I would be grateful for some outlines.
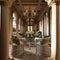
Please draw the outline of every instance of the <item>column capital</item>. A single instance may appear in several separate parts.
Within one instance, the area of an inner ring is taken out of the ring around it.
[[[10,18],[12,21],[13,17],[13,8],[11,7],[9,8],[10,14]]]
[[[56,0],[55,2],[56,4],[60,4],[60,0]]]
[[[4,0],[6,1],[2,1],[2,5],[4,5],[8,7],[11,7],[13,3],[15,0]]]

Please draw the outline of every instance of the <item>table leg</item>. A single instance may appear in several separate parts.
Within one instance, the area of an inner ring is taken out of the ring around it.
[[[31,51],[31,42],[29,42],[29,48]]]

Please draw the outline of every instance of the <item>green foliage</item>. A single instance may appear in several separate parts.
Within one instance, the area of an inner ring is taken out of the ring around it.
[[[40,31],[38,31],[33,34],[29,34],[25,33],[19,34],[23,37],[30,38],[41,37],[42,35]]]

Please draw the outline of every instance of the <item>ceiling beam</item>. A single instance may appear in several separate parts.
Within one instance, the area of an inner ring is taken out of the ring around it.
[[[20,7],[23,12],[24,8],[21,3],[21,0],[16,0],[18,1],[14,3],[14,5],[19,7],[19,9]]]
[[[20,3],[23,5],[38,5],[38,3]]]
[[[40,1],[38,0],[21,0],[21,2],[25,2],[25,3],[27,2],[32,3],[30,2],[35,2],[33,3]]]
[[[40,6],[41,0],[39,0],[38,5],[36,8],[37,11],[39,7],[40,9]]]
[[[23,15],[22,10],[15,6],[13,6],[13,9],[17,11],[18,16],[23,20]]]

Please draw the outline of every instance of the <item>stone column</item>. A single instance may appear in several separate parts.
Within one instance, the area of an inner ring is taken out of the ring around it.
[[[10,23],[10,38],[13,34],[13,18],[11,16]]]
[[[10,38],[11,38],[11,37],[13,34],[13,13],[10,6],[10,15],[9,24],[9,28]],[[11,39],[10,39],[10,40],[11,40]]]
[[[11,40],[13,33],[13,18],[12,14],[14,13],[10,13],[9,25],[9,47],[12,43],[12,38]],[[10,53],[9,51],[9,55],[10,59],[12,56],[11,55],[11,51]],[[8,50],[10,51],[10,49]],[[11,50],[12,50],[12,49],[11,48]]]
[[[52,15],[51,20],[51,56],[52,60],[55,60],[56,56],[56,35],[57,37],[56,32],[56,28],[57,30],[56,25],[56,20],[57,22],[56,17],[56,3],[52,3],[51,5],[52,9],[51,11],[52,11],[51,17]]]
[[[25,20],[23,23],[23,32],[25,32],[28,30],[27,26],[28,28],[27,23]]]
[[[21,23],[21,27],[20,32],[23,33],[23,21],[21,19],[20,25]]]
[[[56,50],[57,48],[56,55],[56,60],[60,60],[60,2],[57,2],[57,46]]]
[[[21,27],[20,23],[21,21],[20,17],[19,19],[19,28],[22,28]],[[19,34],[20,33],[20,29],[19,30]]]
[[[0,60],[8,60],[9,56],[9,8],[7,4],[2,4],[2,16],[1,25],[1,29],[0,34],[1,32],[0,36],[1,34],[0,39]]]

